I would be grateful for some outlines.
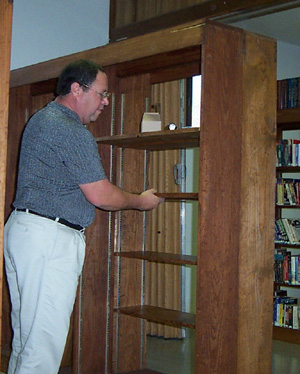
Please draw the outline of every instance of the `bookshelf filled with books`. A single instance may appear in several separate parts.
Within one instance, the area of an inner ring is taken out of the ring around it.
[[[274,291],[273,338],[276,340],[281,340],[296,344],[300,344],[300,327],[299,323],[300,317],[300,195],[299,191],[300,175],[300,156],[299,147],[300,131],[300,108],[296,106],[285,109],[278,109],[277,122],[277,138],[276,191],[275,247],[274,264]]]

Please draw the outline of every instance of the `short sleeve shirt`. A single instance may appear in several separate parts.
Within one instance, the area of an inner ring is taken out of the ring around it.
[[[65,106],[53,101],[32,116],[25,128],[21,145],[16,198],[13,204],[15,208],[28,208],[41,214],[65,219],[72,223],[87,227],[93,222],[95,214],[95,207],[87,200],[78,185],[93,182],[107,178],[99,154],[97,144],[93,136],[81,122],[77,114]]]

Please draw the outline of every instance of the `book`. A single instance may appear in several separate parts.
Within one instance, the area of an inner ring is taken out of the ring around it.
[[[294,219],[290,219],[290,223],[294,231],[296,238],[296,242],[299,243],[300,243],[300,219],[298,218],[292,218]]]
[[[277,81],[277,109],[288,109],[293,108],[300,107],[300,77],[294,77],[290,78],[284,79]]]

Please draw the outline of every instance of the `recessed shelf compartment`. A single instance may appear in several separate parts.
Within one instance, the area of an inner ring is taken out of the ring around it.
[[[100,144],[114,145],[120,147],[147,150],[165,150],[187,148],[199,147],[200,132],[198,128],[185,128],[172,131],[163,131],[132,134],[126,134],[96,138],[96,141]]]
[[[148,321],[167,325],[177,327],[187,327],[195,330],[195,324],[196,316],[193,314],[179,311],[175,310],[152,306],[148,305],[140,305],[142,306],[123,307],[115,310],[116,312],[130,316],[139,318],[144,319]]]
[[[186,255],[161,252],[139,251],[132,251],[128,252],[114,252],[115,256],[117,256],[136,259],[147,260],[147,261],[163,263],[178,265],[197,265],[197,256]]]

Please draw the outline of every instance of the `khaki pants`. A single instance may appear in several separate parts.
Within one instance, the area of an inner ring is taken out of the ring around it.
[[[57,374],[62,357],[69,328],[70,318],[73,309],[79,277],[81,273],[85,254],[85,238],[84,233],[67,227],[54,221],[28,213],[14,211],[5,226],[4,246],[5,266],[9,287],[12,306],[11,321],[14,334],[8,374]]]

